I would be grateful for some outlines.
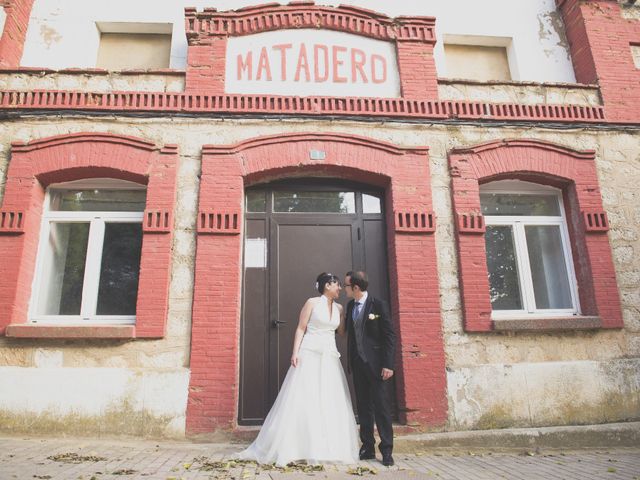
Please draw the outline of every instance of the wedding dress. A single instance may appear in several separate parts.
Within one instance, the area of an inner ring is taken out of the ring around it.
[[[255,460],[260,463],[272,463],[283,466],[293,461],[304,460],[310,463],[332,462],[341,463],[358,463],[358,435],[346,378],[339,359],[340,355],[335,344],[335,330],[339,327],[340,317],[337,305],[334,301],[329,313],[328,299],[323,294],[313,308],[299,351],[297,367],[290,367],[275,402],[266,418],[257,438],[249,447],[238,455],[242,459]]]

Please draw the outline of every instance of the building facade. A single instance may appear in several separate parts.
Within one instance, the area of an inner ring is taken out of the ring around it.
[[[637,421],[640,411],[640,225],[640,5],[612,0],[449,1],[258,3],[226,0],[164,2],[3,0],[0,15],[0,431],[123,434],[176,437],[261,424],[286,373],[298,313],[320,271],[368,270],[373,293],[389,300],[399,339],[395,380],[396,421],[418,430],[456,430]]]

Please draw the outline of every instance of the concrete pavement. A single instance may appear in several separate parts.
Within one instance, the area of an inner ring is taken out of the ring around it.
[[[613,440],[610,447],[558,449],[538,446],[531,448],[518,446],[506,448],[507,442],[499,443],[499,431],[505,439],[511,434],[521,437],[523,433],[516,429],[480,433],[494,436],[494,441],[481,446],[465,445],[462,433],[438,434],[425,443],[425,437],[407,435],[398,438],[398,452],[394,455],[397,465],[388,469],[376,461],[368,461],[352,466],[326,465],[320,468],[300,465],[284,470],[231,461],[232,454],[244,448],[242,443],[194,443],[186,441],[160,441],[129,439],[54,438],[0,437],[0,480],[146,480],[255,480],[293,480],[314,478],[351,479],[361,476],[376,479],[436,479],[441,480],[466,479],[555,480],[566,479],[589,480],[593,479],[628,480],[640,480],[640,445],[624,446]],[[450,443],[446,448],[429,446],[435,437],[442,444],[446,435],[454,437],[457,447]],[[467,432],[471,438],[479,432]]]

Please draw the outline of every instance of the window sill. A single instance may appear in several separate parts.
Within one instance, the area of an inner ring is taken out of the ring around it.
[[[132,339],[136,338],[135,325],[75,325],[11,324],[6,327],[5,336],[11,338],[40,338],[63,339]]]
[[[494,331],[516,332],[519,331],[528,332],[526,331],[536,332],[570,330],[590,330],[602,328],[602,321],[600,317],[596,316],[565,316],[567,317],[529,318],[502,318],[493,320],[493,327]]]

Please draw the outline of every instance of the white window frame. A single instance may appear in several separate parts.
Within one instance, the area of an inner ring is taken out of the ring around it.
[[[580,315],[579,299],[571,246],[562,194],[561,190],[551,187],[518,180],[504,180],[489,183],[480,187],[480,194],[504,194],[555,195],[558,201],[560,216],[527,216],[523,215],[505,216],[484,215],[486,226],[512,226],[514,246],[521,298],[523,306],[522,310],[492,310],[492,320],[522,318],[542,318]],[[573,309],[535,309],[535,296],[525,233],[525,227],[530,225],[541,226],[558,226],[560,234]]]
[[[135,324],[136,315],[96,315],[100,274],[105,228],[106,223],[143,223],[144,212],[119,212],[89,211],[85,212],[65,211],[51,211],[51,192],[62,190],[89,189],[127,190],[146,190],[145,186],[126,181],[105,178],[76,181],[49,185],[45,194],[35,274],[32,286],[32,292],[28,316],[30,323],[49,324]],[[86,257],[80,315],[41,315],[37,313],[41,294],[47,293],[39,288],[45,275],[47,248],[52,222],[75,223],[90,223]]]

